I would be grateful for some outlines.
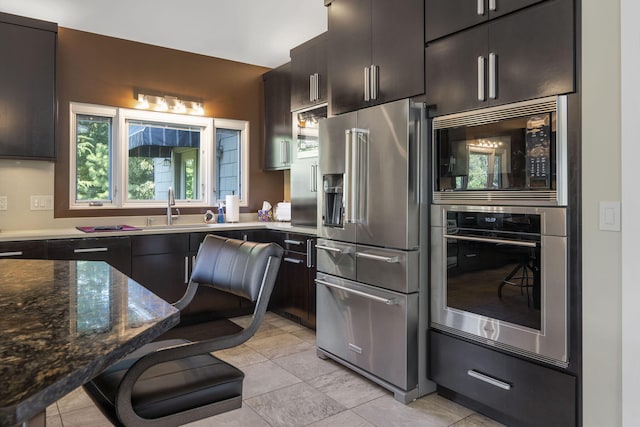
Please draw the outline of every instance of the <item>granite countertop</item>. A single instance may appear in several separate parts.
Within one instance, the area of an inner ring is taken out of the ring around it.
[[[138,226],[136,230],[126,231],[121,230],[87,233],[74,228],[63,228],[20,230],[3,230],[0,234],[0,242],[7,241],[53,239],[71,238],[120,236],[135,235],[158,234],[215,231],[257,229],[267,229],[292,232],[312,235],[316,235],[317,231],[315,227],[309,227],[295,226],[287,222],[264,222],[253,221],[247,222],[214,224],[196,223],[191,224],[179,222],[171,226],[163,225],[157,225],[146,227]]]
[[[179,311],[125,275],[101,261],[5,260],[0,260],[0,346],[0,377],[4,380],[0,393],[0,425],[13,425],[28,420],[44,410],[49,405],[87,381],[122,357],[149,342],[179,322]]]

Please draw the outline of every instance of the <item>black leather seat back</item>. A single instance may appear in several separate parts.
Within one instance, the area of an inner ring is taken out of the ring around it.
[[[211,235],[207,235],[202,244],[198,253],[191,279],[199,284],[207,285],[248,299],[255,303],[260,291],[264,273],[270,256],[281,258],[284,249],[273,243],[264,243],[248,242]]]

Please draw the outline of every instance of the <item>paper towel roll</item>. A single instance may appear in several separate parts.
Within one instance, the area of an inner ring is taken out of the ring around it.
[[[239,199],[237,195],[227,195],[225,200],[226,210],[226,222],[239,222]]]

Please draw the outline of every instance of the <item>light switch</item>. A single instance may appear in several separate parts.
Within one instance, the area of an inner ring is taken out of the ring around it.
[[[621,231],[621,213],[620,202],[600,202],[599,226],[600,230],[607,231]]]

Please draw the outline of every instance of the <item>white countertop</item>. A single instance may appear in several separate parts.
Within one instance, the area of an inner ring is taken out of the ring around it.
[[[8,230],[0,231],[0,242],[13,241],[53,239],[76,238],[91,238],[135,235],[181,233],[192,232],[205,232],[209,231],[213,232],[227,230],[260,229],[266,229],[299,233],[312,235],[316,235],[316,227],[308,227],[294,226],[286,222],[255,222],[248,222],[212,224],[199,223],[189,224],[183,224],[179,223],[171,226],[163,225],[144,227],[139,227],[139,230],[125,231],[119,230],[114,231],[86,232],[81,231],[75,228],[59,228],[43,229],[21,230]]]

